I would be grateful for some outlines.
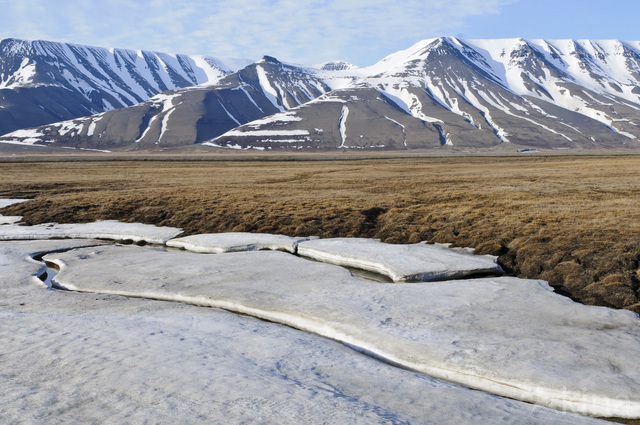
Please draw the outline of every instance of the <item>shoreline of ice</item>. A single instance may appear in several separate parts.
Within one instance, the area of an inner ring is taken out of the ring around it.
[[[500,270],[494,257],[477,256],[433,244],[390,245],[367,239],[316,239],[252,233],[195,235],[177,239],[182,229],[113,221],[101,221],[93,223],[22,226],[11,223],[0,226],[0,261],[5,273],[0,278],[0,292],[28,303],[30,289],[21,285],[19,292],[7,286],[12,281],[22,281],[28,273],[33,284],[45,266],[20,252],[51,252],[45,258],[61,267],[55,283],[69,290],[168,301],[218,308],[281,324],[342,343],[369,356],[406,369],[482,391],[557,409],[593,416],[640,418],[640,384],[640,372],[632,363],[631,353],[640,351],[640,324],[635,313],[581,305],[554,294],[546,282],[504,277],[424,283],[364,285],[347,270],[330,263],[386,274],[397,282],[446,278]],[[95,238],[122,240],[179,247],[188,251],[162,251],[133,246],[106,245]],[[287,253],[322,257],[319,264]],[[49,296],[62,300],[54,291],[33,297],[43,301]],[[0,316],[11,310],[6,301],[0,301]],[[204,258],[191,252],[221,253]]]
[[[0,241],[21,240],[40,240],[66,238],[75,239],[105,239],[117,241],[129,240],[136,243],[144,242],[144,243],[164,245],[167,241],[174,238],[183,232],[180,228],[162,227],[138,223],[126,223],[114,220],[103,220],[90,223],[76,224],[62,224],[52,223],[29,226],[9,225],[0,226]]]
[[[0,341],[0,422],[24,424],[57,422],[136,423],[236,423],[256,421],[285,424],[351,423],[355,425],[401,423],[476,424],[604,424],[600,420],[497,397],[400,369],[357,354],[337,343],[279,325],[213,309],[204,309],[177,303],[162,303],[140,299],[45,290],[34,285],[35,275],[43,265],[30,259],[37,253],[81,246],[92,241],[47,240],[0,242],[0,262],[4,272],[0,277]]]
[[[23,217],[21,216],[5,216],[0,213],[0,225],[10,225],[15,224],[21,221]],[[12,199],[0,198],[0,209],[16,204],[29,201],[31,199]]]
[[[328,239],[318,239],[302,242],[298,246],[298,254],[318,261],[341,266],[357,268],[385,275],[391,278],[394,282],[425,281],[451,279],[459,278],[470,275],[485,274],[503,274],[502,270],[497,263],[497,258],[490,256],[480,256],[450,249],[440,245],[414,244],[405,245],[393,244],[386,244],[376,240],[360,238],[332,238]]]
[[[166,242],[166,246],[184,249],[188,251],[199,253],[213,253],[217,254],[221,253],[245,251],[270,250],[277,250],[286,251],[290,253],[296,253],[298,245],[302,242],[310,240],[315,237],[291,237],[283,235],[279,235],[260,233],[233,232],[235,233],[228,233],[199,234],[172,239]]]
[[[108,247],[81,250],[44,257],[60,266],[56,282],[67,289],[182,302],[219,308],[283,324],[339,341],[412,370],[472,388],[557,409],[595,416],[640,417],[640,401],[632,396],[640,393],[640,375],[634,361],[626,354],[640,350],[640,322],[634,313],[580,305],[555,294],[546,283],[505,277],[443,282],[428,285],[416,284],[364,286],[345,269],[302,259],[280,252],[251,252],[214,255],[204,263],[187,252],[153,252],[137,247]],[[169,267],[162,276],[151,281],[144,279],[160,266]],[[115,264],[119,265],[110,272],[104,271]],[[617,353],[609,352],[615,345]]]

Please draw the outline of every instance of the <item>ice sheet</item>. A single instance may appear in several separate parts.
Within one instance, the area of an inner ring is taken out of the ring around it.
[[[6,216],[0,215],[0,225],[13,224],[17,223],[21,221],[23,217],[21,216]]]
[[[29,199],[8,199],[0,198],[0,209],[19,203],[29,201]]]
[[[66,240],[48,240],[44,241],[0,241],[0,293],[4,294],[0,298],[6,300],[4,295],[9,292],[15,293],[17,292],[24,293],[20,286],[19,282],[36,283],[41,286],[40,281],[36,278],[43,273],[46,268],[44,263],[33,260],[31,256],[42,254],[49,252],[101,244],[102,242],[95,240],[84,240],[80,241]]]
[[[295,237],[280,235],[238,232],[237,233],[200,234],[169,240],[166,244],[170,247],[182,248],[192,252],[205,253],[219,253],[241,251],[270,250],[280,250],[295,253],[298,245],[301,242],[309,240],[309,238]]]
[[[0,240],[30,240],[60,238],[94,238],[118,240],[130,240],[136,242],[142,242],[158,244],[163,244],[168,240],[175,237],[181,233],[181,229],[166,227],[160,227],[137,223],[125,223],[112,220],[81,224],[46,224],[30,226],[8,225],[0,227]]]
[[[341,341],[359,350],[411,369],[477,389],[558,409],[600,416],[640,417],[640,370],[637,366],[637,354],[640,350],[640,321],[634,313],[581,305],[554,293],[545,282],[504,277],[431,283],[384,284],[366,283],[339,267],[305,260],[282,252],[243,252],[208,256],[185,252],[164,252],[130,246],[79,250],[45,257],[62,267],[55,280],[66,288],[185,302],[222,308],[276,322]]]
[[[502,273],[501,269],[497,263],[495,257],[473,255],[455,251],[439,245],[414,244],[406,245],[385,244],[376,240],[360,238],[332,238],[330,239],[318,239],[300,243],[298,249],[300,255],[320,261],[343,266],[358,268],[386,275],[396,282],[407,281],[425,281],[437,279],[447,279],[459,277],[471,274],[486,273]]]
[[[0,213],[0,225],[14,224],[20,222],[23,217],[21,216],[5,216]],[[8,199],[0,198],[0,209],[4,208],[11,205],[28,201],[30,199]]]
[[[477,392],[384,364],[357,353],[335,342],[278,325],[207,308],[106,295],[73,293],[42,289],[32,283],[30,274],[43,266],[29,259],[29,254],[45,250],[68,248],[89,241],[50,240],[38,241],[0,242],[0,343],[0,423],[22,424],[75,423],[119,424],[123,423],[190,424],[233,423],[323,424],[330,423],[368,424],[411,423],[430,424],[595,424],[603,422]]]

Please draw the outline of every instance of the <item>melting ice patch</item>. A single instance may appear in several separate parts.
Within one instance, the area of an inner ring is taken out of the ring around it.
[[[213,255],[203,260],[202,254],[183,252],[164,252],[131,246],[81,249],[44,257],[60,266],[57,284],[70,289],[185,302],[199,305],[217,307],[283,324],[341,341],[357,349],[411,369],[477,389],[558,409],[599,416],[640,417],[640,374],[635,355],[640,349],[640,322],[634,313],[581,305],[554,293],[545,282],[503,277],[430,283],[383,284],[373,283],[365,284],[340,267],[309,261],[280,252],[248,252]]]
[[[0,376],[0,423],[44,423],[48,417],[66,423],[188,423],[192,424],[256,422],[286,424],[348,423],[353,424],[422,423],[457,424],[597,424],[601,421],[492,396],[387,365],[365,356],[357,355],[341,344],[275,324],[212,309],[107,295],[83,294],[46,290],[32,284],[30,276],[43,266],[29,258],[38,252],[72,248],[77,241],[50,240],[38,241],[0,242],[0,289],[2,293],[0,305]]]
[[[287,251],[291,253],[295,253],[298,245],[301,242],[309,240],[309,238],[295,237],[280,235],[238,232],[236,233],[200,234],[173,239],[167,242],[167,246],[181,248],[194,252],[205,253],[218,253],[244,251],[271,250],[276,250]]]
[[[231,130],[218,137],[214,140],[220,139],[226,137],[263,137],[286,136],[305,136],[309,135],[308,130]]]
[[[289,112],[278,113],[261,119],[255,120],[247,124],[249,127],[258,128],[262,125],[271,124],[277,124],[301,121],[303,119],[295,115],[295,112],[291,112],[287,111]]]
[[[425,281],[439,279],[448,279],[460,277],[472,274],[487,273],[499,273],[503,272],[493,256],[480,256],[454,251],[440,245],[415,244],[407,245],[385,244],[376,240],[360,238],[334,238],[330,239],[320,239],[302,242],[298,245],[298,253],[303,256],[327,263],[357,268],[389,276],[395,282],[412,281]]]
[[[279,93],[273,88],[271,84],[264,68],[260,66],[256,66],[256,70],[259,80],[259,82],[264,94],[275,107],[282,112],[286,109],[278,102],[279,97]]]
[[[0,213],[0,225],[13,224],[20,222],[22,220],[22,216],[5,216]],[[4,199],[0,198],[0,209],[19,203],[29,201],[29,199]]]
[[[22,144],[33,145],[37,143],[47,142],[41,138],[45,135],[36,129],[21,129],[5,135],[6,139],[1,141],[0,143],[17,144]]]
[[[345,147],[346,140],[347,136],[347,129],[346,124],[349,113],[348,106],[344,105],[341,110],[341,115],[338,122],[339,131],[341,136],[341,143],[339,148]]]
[[[6,216],[0,215],[0,225],[12,224],[16,224],[22,220],[22,216]]]
[[[29,199],[9,199],[3,198],[5,199],[0,199],[0,209],[16,204],[29,201]]]
[[[137,223],[125,223],[112,220],[81,224],[45,224],[30,226],[9,225],[0,227],[0,240],[29,240],[63,238],[94,238],[118,240],[130,240],[136,242],[142,242],[158,244],[163,244],[168,240],[173,238],[182,232],[180,228],[160,227]]]

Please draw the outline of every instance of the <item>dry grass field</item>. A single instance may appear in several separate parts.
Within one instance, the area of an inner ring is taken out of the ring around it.
[[[0,210],[4,215],[23,215],[26,223],[94,221],[99,218],[182,227],[187,234],[230,231],[266,232],[296,235],[376,237],[390,243],[435,242],[474,247],[478,253],[497,255],[509,273],[526,278],[540,278],[549,281],[558,291],[583,303],[624,308],[640,313],[640,156],[535,156],[515,157],[383,158],[355,160],[297,161],[120,161],[0,163],[0,197],[34,198],[30,201]]]

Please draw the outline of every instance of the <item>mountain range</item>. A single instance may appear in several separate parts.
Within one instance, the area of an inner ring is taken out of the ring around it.
[[[615,148],[640,148],[640,42],[577,40],[463,40],[451,36],[420,41],[408,49],[390,55],[372,66],[359,68],[342,61],[310,66],[287,64],[267,55],[256,62],[242,59],[226,59],[100,48],[42,41],[2,40],[0,49],[0,144],[119,151],[180,149],[196,145],[204,149],[302,150],[306,151],[363,149],[372,150],[426,149],[465,150],[513,150]]]

